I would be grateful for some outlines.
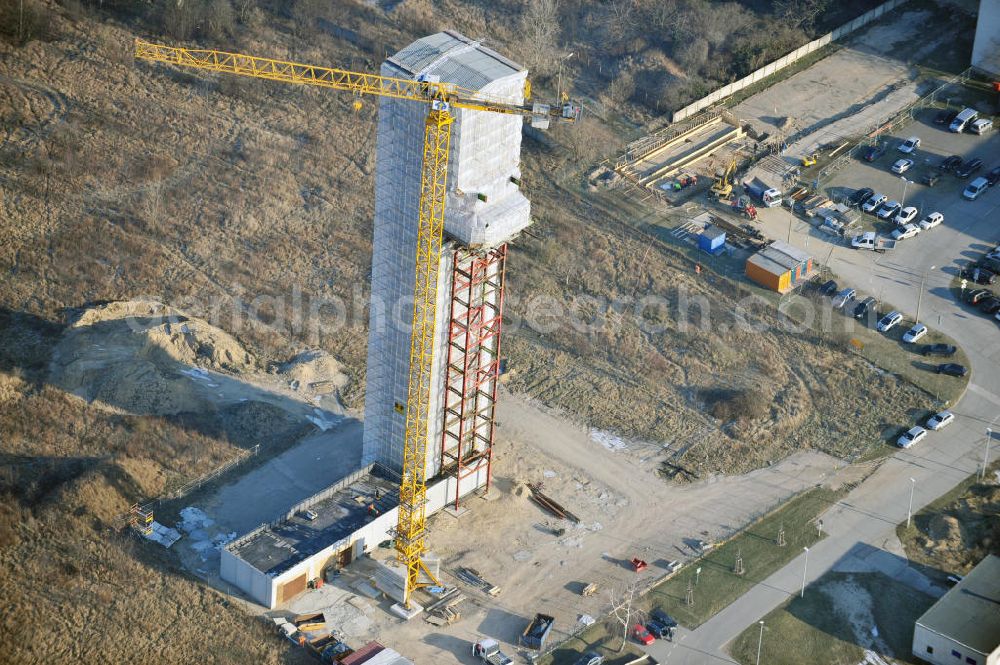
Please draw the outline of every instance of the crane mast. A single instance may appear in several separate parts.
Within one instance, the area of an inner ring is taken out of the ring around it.
[[[450,109],[457,108],[530,117],[533,123],[544,128],[551,118],[574,122],[579,116],[580,106],[567,101],[553,106],[536,103],[529,105],[510,104],[446,82],[397,78],[209,49],[192,49],[162,45],[136,39],[134,53],[138,59],[255,78],[341,90],[356,94],[411,100],[429,105],[424,134],[419,207],[417,213],[417,236],[414,297],[405,418],[405,441],[399,493],[400,504],[394,537],[397,557],[406,570],[403,606],[409,609],[412,592],[421,586],[438,583],[421,559],[425,552],[426,524],[426,456],[434,349],[438,276],[442,249],[450,143],[454,117]],[[431,582],[421,581],[422,572]]]

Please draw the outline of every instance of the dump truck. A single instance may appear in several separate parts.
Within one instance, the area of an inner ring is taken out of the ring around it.
[[[332,634],[326,634],[308,641],[305,646],[311,652],[322,662],[327,663],[339,663],[345,658],[354,652],[351,648]]]
[[[531,649],[537,650],[541,651],[554,623],[554,617],[547,615],[538,613],[524,631],[521,637],[521,644]]]
[[[514,661],[501,651],[497,640],[489,638],[484,638],[474,643],[472,650],[473,656],[490,665],[511,665]]]
[[[880,253],[884,253],[885,251],[894,249],[896,241],[892,239],[879,236],[874,232],[866,232],[856,236],[851,241],[852,248],[859,249],[868,249]]]

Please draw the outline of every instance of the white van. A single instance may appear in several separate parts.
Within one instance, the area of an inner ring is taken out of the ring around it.
[[[963,192],[963,197],[971,201],[973,201],[989,187],[989,183],[987,179],[983,177],[979,177],[972,181]]]
[[[992,129],[993,125],[993,121],[990,119],[980,118],[971,123],[970,127],[970,131],[976,134],[981,135]]]
[[[949,131],[956,133],[960,133],[964,131],[968,124],[978,119],[978,113],[975,109],[969,108],[964,108],[955,118],[949,126]]]

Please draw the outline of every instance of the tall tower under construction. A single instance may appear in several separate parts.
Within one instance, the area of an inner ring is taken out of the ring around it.
[[[438,272],[434,354],[425,466],[427,478],[445,474],[457,477],[453,501],[489,482],[492,455],[507,242],[530,224],[530,204],[518,187],[522,117],[454,108],[455,122],[451,137],[443,250]],[[364,438],[364,464],[373,463],[392,478],[399,478],[403,461],[418,218],[426,104],[385,97],[380,100],[376,153],[375,204]],[[522,67],[490,49],[455,32],[445,31],[417,40],[382,63],[383,76],[450,83],[514,105],[523,103],[527,72]]]

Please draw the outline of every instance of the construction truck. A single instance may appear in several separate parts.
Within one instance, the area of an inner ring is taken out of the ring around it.
[[[801,158],[801,163],[802,167],[808,167],[812,166],[816,164],[819,156],[819,152],[814,152]]]
[[[524,631],[521,637],[521,643],[528,648],[541,651],[554,623],[554,617],[544,614],[538,613]]]
[[[717,179],[711,188],[711,192],[720,199],[726,199],[731,195],[733,188],[733,179],[736,169],[737,163],[735,158],[730,161],[724,171],[717,175]]]
[[[489,638],[484,638],[474,643],[472,650],[473,656],[490,665],[511,665],[514,661],[501,651],[497,640]]]
[[[759,182],[754,181],[744,183],[743,186],[747,194],[761,201],[764,206],[768,208],[777,207],[781,205],[782,197],[780,190],[771,188],[764,184]]]

